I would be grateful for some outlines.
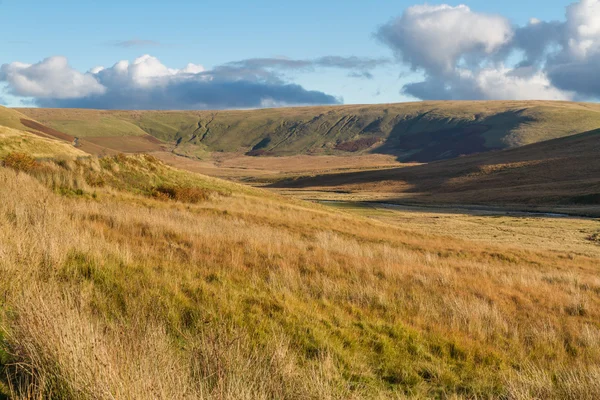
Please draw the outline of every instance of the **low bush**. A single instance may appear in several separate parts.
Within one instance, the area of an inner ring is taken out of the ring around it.
[[[208,200],[210,196],[210,191],[202,188],[196,187],[175,186],[161,185],[152,189],[151,193],[153,197],[161,199],[179,201],[189,203],[197,203]]]
[[[38,165],[37,161],[31,156],[29,154],[17,152],[13,152],[8,154],[3,161],[3,165],[18,171],[29,172],[36,168]]]

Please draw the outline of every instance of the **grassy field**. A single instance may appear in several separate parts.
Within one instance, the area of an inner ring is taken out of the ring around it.
[[[440,235],[472,241],[487,245],[498,245],[515,249],[530,250],[541,250],[549,252],[568,252],[574,255],[581,255],[600,258],[600,250],[597,235],[600,230],[600,220],[593,218],[570,218],[558,214],[509,212],[498,210],[468,210],[459,208],[445,207],[396,206],[389,204],[382,204],[363,202],[340,202],[330,201],[325,203],[329,206],[339,208],[349,212],[401,227],[416,233]]]
[[[492,229],[506,225],[502,220],[470,224],[467,217],[454,219],[439,215],[444,221],[432,226],[418,217],[413,220],[388,210],[338,209],[282,197],[273,193],[168,167],[152,156],[121,156],[37,162],[24,172],[0,166],[0,366],[2,381],[0,392],[12,398],[252,399],[261,398],[439,398],[592,399],[600,397],[600,267],[593,221],[565,220],[557,225],[543,219],[522,220],[515,241],[492,240]],[[590,240],[580,241],[583,229]],[[505,240],[511,233],[499,232]]]
[[[164,152],[153,152],[152,155],[171,165],[181,169],[216,177],[245,182],[254,182],[261,184],[265,182],[278,181],[282,179],[301,176],[308,174],[319,174],[379,169],[414,165],[416,164],[398,163],[393,156],[377,154],[369,154],[346,157],[320,155],[306,155],[271,157],[254,157],[229,153],[213,153],[204,160],[182,157],[172,153]]]
[[[361,105],[272,109],[237,111],[117,111],[34,109],[19,109],[31,118],[59,131],[78,137],[110,137],[150,135],[173,145],[175,153],[205,159],[213,152],[246,153],[256,156],[291,156],[311,154],[350,155],[369,153],[392,155],[401,161],[424,162],[457,157],[461,155],[514,147],[588,131],[600,126],[600,108],[597,104],[532,101],[487,101],[483,102],[428,102],[375,105]],[[120,150],[117,142],[109,148]]]

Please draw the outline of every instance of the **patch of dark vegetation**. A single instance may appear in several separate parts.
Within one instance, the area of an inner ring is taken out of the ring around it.
[[[590,194],[575,196],[570,198],[570,203],[577,204],[600,204],[600,193],[592,193],[594,194]]]
[[[594,233],[589,236],[588,237],[587,239],[592,242],[597,244],[600,245],[600,231],[595,233]]]
[[[166,200],[173,200],[188,203],[197,203],[205,201],[210,198],[211,191],[203,188],[188,186],[190,187],[182,186],[159,185],[151,190],[151,195],[156,198]]]
[[[247,156],[259,157],[262,156],[273,156],[276,154],[275,153],[268,151],[267,151],[263,149],[258,149],[260,150],[252,150],[246,153]]]
[[[38,162],[31,155],[24,153],[14,152],[9,154],[4,158],[3,162],[3,166],[13,169],[17,171],[27,172],[31,172],[39,166]]]
[[[335,149],[348,152],[357,152],[363,150],[365,150],[382,141],[382,139],[377,137],[371,137],[369,138],[363,138],[351,141],[339,143],[335,146]]]

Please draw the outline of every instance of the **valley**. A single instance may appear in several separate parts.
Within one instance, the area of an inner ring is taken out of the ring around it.
[[[350,123],[336,133],[315,133],[310,146],[300,133],[275,131],[288,138],[261,154],[247,155],[265,136],[237,132],[235,122],[211,122],[239,142],[223,149],[216,129],[200,140],[182,147],[174,138],[187,136],[173,127],[197,124],[197,113],[189,120],[174,112],[108,112],[37,109],[0,111],[0,277],[0,398],[228,398],[337,399],[388,398],[593,399],[599,395],[600,304],[599,135],[592,116],[596,105],[556,103],[558,110],[575,110],[568,128],[549,130],[542,119],[496,137],[505,148],[492,147],[464,156],[427,145],[418,152],[440,160],[418,161],[381,143],[352,152],[365,141],[346,146],[321,144],[356,141]],[[363,106],[230,112],[247,125],[276,114],[311,120],[308,116],[362,110]],[[441,146],[455,143],[435,136],[466,134],[464,141],[491,131],[457,129],[459,116],[436,119],[436,135],[414,132]],[[509,103],[525,115],[541,103]],[[480,109],[496,111],[499,104],[476,104]],[[273,126],[287,126],[278,119]]]

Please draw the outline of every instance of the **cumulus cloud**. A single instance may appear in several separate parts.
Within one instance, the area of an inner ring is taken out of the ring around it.
[[[581,0],[567,7],[565,21],[542,21],[533,17],[525,26],[515,26],[502,16],[479,13],[464,5],[454,7],[447,5],[419,5],[406,9],[402,15],[382,26],[375,35],[393,51],[398,60],[424,76],[424,81],[408,83],[402,90],[407,94],[422,99],[600,99],[600,84],[595,76],[600,67],[600,0]]]
[[[451,73],[459,61],[477,60],[490,54],[497,50],[510,40],[513,33],[509,21],[500,16],[475,13],[468,7],[464,5],[453,7],[446,5],[418,5],[409,8],[398,18],[381,27],[377,35],[381,40],[392,48],[400,59],[408,64],[415,70],[422,69],[431,74],[442,74]]]
[[[70,67],[65,57],[56,56],[45,59],[37,64],[28,64],[16,62],[9,64],[5,64],[0,67],[0,80],[7,83],[12,94],[19,96],[46,98],[69,99],[102,94],[107,90],[90,74],[84,74]]]
[[[335,104],[341,100],[322,92],[307,90],[298,85],[286,82],[274,72],[261,68],[238,68],[226,65],[209,70],[198,64],[190,64],[180,69],[169,68],[158,59],[148,54],[131,61],[123,60],[108,68],[95,67],[86,73],[81,73],[71,68],[64,57],[53,57],[33,65],[17,63],[5,64],[0,67],[0,80],[7,83],[12,95],[33,97],[37,105],[48,107],[73,107],[115,109],[195,109],[218,108],[252,108],[273,105],[320,104]]]
[[[32,66],[16,62],[0,66],[0,80],[7,83],[11,94],[30,97],[40,106],[55,107],[158,109],[253,108],[257,107],[312,104],[336,104],[342,100],[323,92],[308,90],[287,80],[283,73],[291,71],[314,70],[318,68],[335,68],[349,71],[349,76],[361,78],[372,78],[371,70],[392,61],[387,59],[330,56],[307,60],[296,60],[285,58],[256,58],[232,62],[207,70],[204,66],[191,63],[180,69],[167,67],[156,57],[145,55],[132,61],[122,60],[109,67],[97,66],[82,74],[70,67],[64,57],[52,57]]]

